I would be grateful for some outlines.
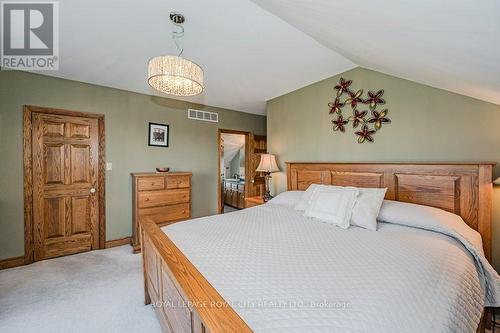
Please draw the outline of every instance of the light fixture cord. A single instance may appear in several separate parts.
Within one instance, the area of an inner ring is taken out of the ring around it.
[[[174,28],[172,31],[172,38],[176,46],[179,53],[178,54],[179,57],[181,57],[183,53],[184,49],[183,48],[179,43],[179,41],[184,35],[184,29],[181,23],[177,23],[173,22],[174,26]]]

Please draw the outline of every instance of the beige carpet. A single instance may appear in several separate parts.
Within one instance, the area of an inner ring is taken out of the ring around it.
[[[0,332],[51,332],[161,332],[160,326],[151,306],[144,306],[141,256],[132,254],[129,245],[109,249],[95,251],[38,262],[31,265],[0,271]]]

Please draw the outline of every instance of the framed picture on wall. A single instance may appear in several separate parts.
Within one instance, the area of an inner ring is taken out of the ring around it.
[[[148,145],[151,146],[164,147],[168,147],[169,145],[169,125],[165,124],[153,123],[149,122],[149,128]]]

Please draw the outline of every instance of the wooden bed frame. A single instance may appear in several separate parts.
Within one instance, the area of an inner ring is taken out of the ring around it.
[[[305,190],[311,183],[364,187],[388,187],[386,199],[402,201],[438,207],[462,216],[466,223],[481,234],[486,257],[489,261],[491,257],[491,226],[492,168],[495,163],[487,162],[459,163],[303,163],[289,162],[287,166],[287,190]],[[212,332],[251,332],[250,328],[183,254],[153,220],[146,218],[140,218],[141,238],[144,274],[145,304],[153,303],[164,332]],[[482,329],[481,324],[477,331]]]

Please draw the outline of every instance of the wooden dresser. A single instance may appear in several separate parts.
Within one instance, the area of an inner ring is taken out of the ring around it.
[[[245,184],[241,183],[225,181],[224,184],[224,204],[231,206],[235,208],[241,208],[239,209],[245,208]]]
[[[167,173],[132,173],[133,191],[133,226],[132,245],[135,253],[140,251],[139,227],[138,218],[140,217],[147,216],[161,226],[167,225],[175,222],[191,218],[191,179],[192,173],[186,172],[169,172]]]

